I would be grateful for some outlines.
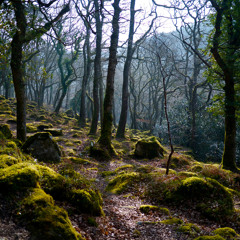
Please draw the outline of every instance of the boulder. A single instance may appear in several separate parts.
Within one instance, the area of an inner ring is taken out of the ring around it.
[[[139,158],[147,158],[151,159],[157,157],[163,157],[165,150],[156,138],[157,137],[149,137],[151,138],[143,139],[140,140],[136,143],[135,148],[134,155]]]
[[[52,135],[50,133],[46,132],[41,132],[35,134],[27,139],[27,140],[22,147],[23,151],[26,153],[30,154],[34,157],[39,161],[46,162],[50,162],[55,163],[60,161],[61,153],[59,147],[56,142],[52,139]]]
[[[7,139],[13,138],[12,137],[12,133],[8,124],[0,124],[0,130]]]

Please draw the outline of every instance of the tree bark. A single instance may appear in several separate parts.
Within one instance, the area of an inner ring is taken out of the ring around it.
[[[94,61],[94,74],[93,93],[93,98],[94,102],[93,115],[91,126],[89,134],[94,135],[96,135],[99,116],[100,107],[101,101],[99,105],[99,95],[101,100],[101,98],[100,89],[101,89],[100,85],[100,81],[102,81],[101,62],[101,53],[102,33],[102,22],[100,18],[100,10],[98,0],[94,0],[95,11],[96,29],[96,55]]]
[[[112,113],[113,107],[114,87],[114,83],[115,71],[117,63],[117,50],[118,46],[119,30],[119,21],[121,9],[119,5],[120,0],[114,0],[113,6],[114,8],[114,14],[112,22],[112,29],[113,27],[111,38],[111,43],[109,51],[109,61],[107,79],[106,88],[106,92],[104,100],[104,109],[103,122],[101,130],[101,135],[98,141],[100,145],[108,151],[110,156],[116,155],[115,154],[115,152],[111,144],[112,128],[113,120]]]
[[[117,138],[124,138],[125,136],[125,130],[127,119],[128,109],[129,89],[128,91],[129,79],[129,73],[131,66],[133,47],[134,24],[135,20],[135,0],[131,0],[130,13],[130,23],[129,30],[127,55],[126,60],[124,65],[123,78],[122,97],[122,102],[120,118],[118,127],[116,135]]]

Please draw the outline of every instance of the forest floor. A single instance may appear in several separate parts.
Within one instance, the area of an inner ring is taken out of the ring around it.
[[[52,123],[53,127],[57,129],[62,129],[63,135],[54,138],[61,147],[62,153],[62,161],[58,164],[43,164],[52,168],[56,171],[67,165],[71,164],[75,170],[88,179],[92,181],[96,188],[101,192],[103,200],[103,209],[106,216],[94,217],[94,225],[90,220],[89,214],[81,214],[71,211],[71,206],[66,202],[55,201],[59,206],[64,208],[68,211],[70,219],[74,228],[87,240],[129,240],[133,239],[146,240],[182,240],[193,239],[202,235],[213,235],[212,231],[220,227],[231,227],[240,233],[240,227],[239,223],[234,222],[225,222],[217,223],[214,219],[210,220],[204,217],[192,208],[171,204],[160,205],[169,209],[171,218],[178,218],[182,220],[184,224],[195,224],[199,229],[199,231],[188,233],[190,232],[179,231],[178,224],[167,224],[160,221],[169,219],[169,215],[156,211],[151,211],[147,214],[140,211],[140,206],[148,204],[152,205],[156,204],[153,200],[142,196],[148,186],[148,182],[142,181],[137,188],[130,186],[127,190],[120,194],[114,194],[105,190],[110,180],[115,176],[105,174],[113,172],[120,167],[132,165],[131,166],[139,168],[148,166],[152,169],[156,168],[163,169],[166,165],[167,154],[163,159],[156,158],[151,160],[140,160],[135,158],[130,154],[133,150],[136,140],[120,141],[114,140],[113,144],[119,153],[118,157],[114,158],[110,161],[99,161],[89,156],[87,149],[91,142],[97,139],[88,136],[89,126],[83,129],[77,128],[77,120],[65,117]],[[25,240],[29,239],[29,232],[14,221],[15,212],[11,212],[11,206],[4,197],[0,194],[0,240]],[[32,127],[48,121],[47,112],[44,112],[45,116],[44,120],[40,121],[33,120],[28,113],[28,124]],[[16,134],[16,125],[14,121],[10,121],[6,118],[2,118],[0,121],[9,124],[13,133]],[[187,170],[189,166],[182,165],[174,169],[177,171],[183,171]],[[72,162],[71,158],[80,158],[86,160],[81,163]],[[184,153],[184,149],[178,148],[176,155],[180,155]],[[238,205],[238,198],[234,204]],[[29,132],[28,136],[34,134]],[[120,152],[124,148],[124,153]]]

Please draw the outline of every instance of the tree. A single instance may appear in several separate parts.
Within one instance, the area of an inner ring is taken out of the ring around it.
[[[99,145],[103,148],[108,152],[110,156],[114,156],[115,152],[111,144],[113,118],[112,115],[113,104],[114,90],[114,79],[115,71],[117,63],[117,53],[119,33],[119,21],[121,10],[119,6],[120,0],[114,0],[113,6],[114,8],[114,13],[112,23],[112,29],[111,42],[109,50],[109,59],[107,79],[106,87],[106,91],[104,101],[104,107],[103,120],[100,137],[98,141]]]
[[[128,86],[129,72],[130,70],[133,52],[133,41],[134,31],[135,15],[136,11],[135,10],[135,0],[131,0],[130,11],[130,22],[128,40],[128,44],[127,55],[126,60],[124,64],[123,78],[122,97],[122,102],[121,113],[118,127],[116,135],[117,138],[124,138],[125,132],[125,128],[127,120],[128,106],[128,101],[129,97]]]
[[[53,0],[48,3],[43,2],[39,0],[35,3],[26,2],[10,0],[12,6],[8,6],[9,8],[13,7],[13,11],[15,15],[16,22],[16,26],[14,34],[11,43],[11,67],[13,79],[14,86],[17,102],[17,138],[24,142],[26,139],[26,104],[25,85],[23,73],[23,67],[24,69],[23,60],[23,46],[27,44],[31,41],[41,36],[49,30],[53,25],[56,22],[65,14],[69,11],[69,4],[65,5],[59,13],[51,20],[49,20],[44,12],[45,10],[50,8],[57,0]],[[46,20],[45,24],[40,26],[36,28],[34,26],[34,19],[36,22],[36,6],[38,6],[38,10],[42,12]],[[27,12],[32,14],[32,20],[33,26],[28,26],[28,22],[26,16],[26,10],[30,10]],[[3,0],[1,1],[0,6],[2,7]],[[4,8],[8,7],[4,3]]]
[[[95,135],[97,131],[97,127],[98,123],[100,106],[99,101],[99,91],[100,81],[102,81],[101,62],[101,52],[102,34],[103,18],[103,14],[101,14],[101,9],[100,9],[98,0],[94,0],[95,13],[96,29],[96,53],[94,61],[94,74],[93,93],[94,107],[93,112],[93,116],[90,130],[89,134]],[[102,16],[102,19],[99,17]]]
[[[232,0],[223,0],[219,1],[211,0],[210,1],[215,14],[211,15],[214,28],[213,37],[209,39],[210,45],[210,50],[214,59],[214,65],[213,67],[218,74],[218,78],[220,77],[224,81],[224,85],[223,89],[225,94],[224,106],[225,118],[225,127],[224,150],[222,160],[222,168],[234,171],[238,171],[236,164],[236,110],[237,106],[236,101],[236,92],[235,87],[238,82],[239,76],[239,60],[240,38],[240,10],[238,6],[238,1]]]

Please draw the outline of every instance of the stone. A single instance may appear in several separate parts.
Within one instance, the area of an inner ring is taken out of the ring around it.
[[[59,147],[56,142],[52,139],[52,135],[50,133],[46,132],[40,132],[42,133],[37,133],[27,139],[27,140],[22,147],[23,151],[28,154],[30,154],[39,161],[46,162],[55,163],[60,161],[61,156],[61,152]]]
[[[151,138],[143,139],[140,140],[136,143],[135,148],[134,155],[139,158],[147,158],[151,159],[157,157],[163,157],[163,156],[166,151],[155,137],[149,137]]]

